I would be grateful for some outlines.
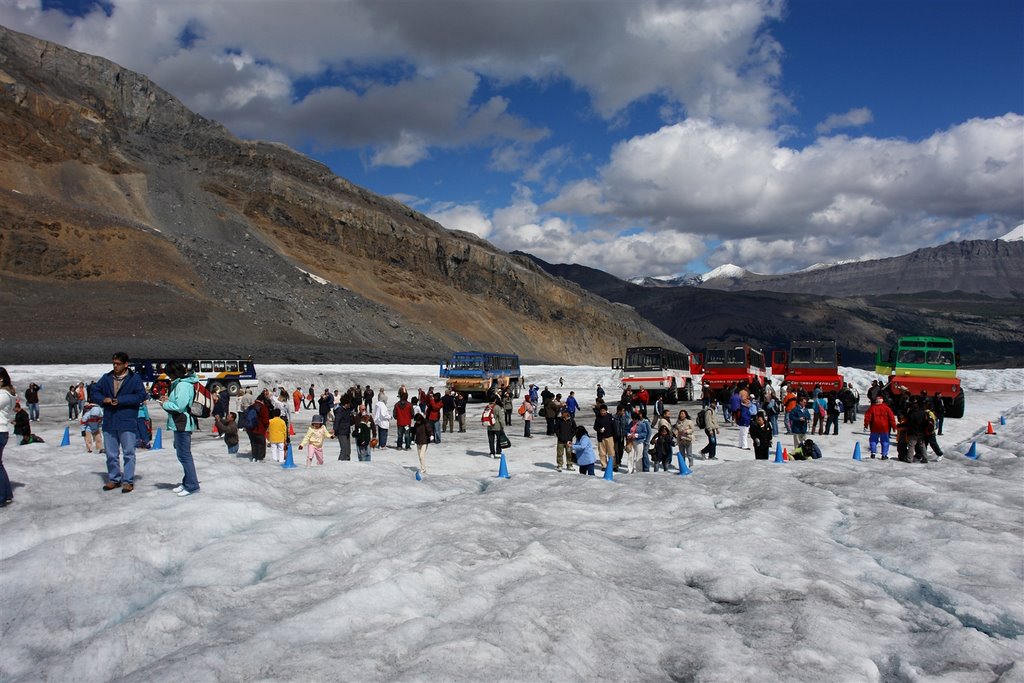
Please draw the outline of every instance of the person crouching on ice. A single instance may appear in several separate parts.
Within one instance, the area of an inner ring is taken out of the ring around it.
[[[575,431],[575,443],[571,445],[576,463],[578,465],[580,474],[586,474],[592,476],[596,473],[594,465],[597,459],[597,454],[586,430],[584,426],[578,426]]]
[[[318,414],[313,416],[311,424],[301,442],[299,446],[299,450],[303,450],[304,446],[309,445],[309,450],[306,460],[306,466],[309,467],[315,456],[318,465],[324,465],[323,448],[325,440],[334,437],[324,425],[324,420],[322,416]]]

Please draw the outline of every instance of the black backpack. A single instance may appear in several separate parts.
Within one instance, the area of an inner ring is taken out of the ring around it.
[[[707,429],[707,423],[706,410],[701,410],[697,415],[696,420],[696,424],[698,428],[703,429]]]

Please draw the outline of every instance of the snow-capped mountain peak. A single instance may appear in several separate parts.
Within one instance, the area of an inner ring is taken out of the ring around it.
[[[702,279],[705,283],[709,280],[719,278],[741,278],[749,274],[749,271],[733,264],[724,264],[702,275]]]
[[[1008,233],[996,239],[1003,241],[1015,241],[1024,240],[1024,222]]]

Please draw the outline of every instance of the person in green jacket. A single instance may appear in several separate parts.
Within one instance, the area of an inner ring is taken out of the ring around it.
[[[200,489],[191,449],[191,436],[196,427],[196,420],[189,411],[195,395],[195,388],[198,378],[183,362],[176,361],[169,364],[165,369],[168,378],[172,380],[168,393],[162,397],[161,405],[168,414],[167,430],[173,433],[173,444],[177,457],[183,468],[183,481],[172,490],[180,497],[192,495]]]

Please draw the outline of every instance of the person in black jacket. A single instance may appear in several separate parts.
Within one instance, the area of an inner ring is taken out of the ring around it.
[[[598,446],[599,461],[601,469],[605,469],[609,458],[614,459],[616,454],[616,436],[615,421],[608,411],[608,406],[603,401],[597,406],[598,412],[593,427]]]
[[[556,422],[554,432],[556,439],[556,470],[562,472],[563,468],[570,469],[575,466],[575,456],[571,441],[575,438],[576,424],[567,408],[562,408],[560,417]]]
[[[672,457],[673,449],[675,442],[672,436],[670,429],[667,425],[663,424],[659,428],[658,432],[652,441],[653,451],[652,458],[653,471],[658,472],[659,463],[662,467],[663,471],[668,472]]]
[[[348,394],[341,398],[341,404],[335,408],[334,413],[333,428],[335,436],[339,440],[340,450],[338,460],[342,460],[347,461],[351,460],[351,436],[354,417],[353,418],[352,401]]]
[[[758,411],[754,420],[749,427],[749,433],[753,442],[754,454],[756,460],[768,460],[773,437],[773,431],[764,411]]]

